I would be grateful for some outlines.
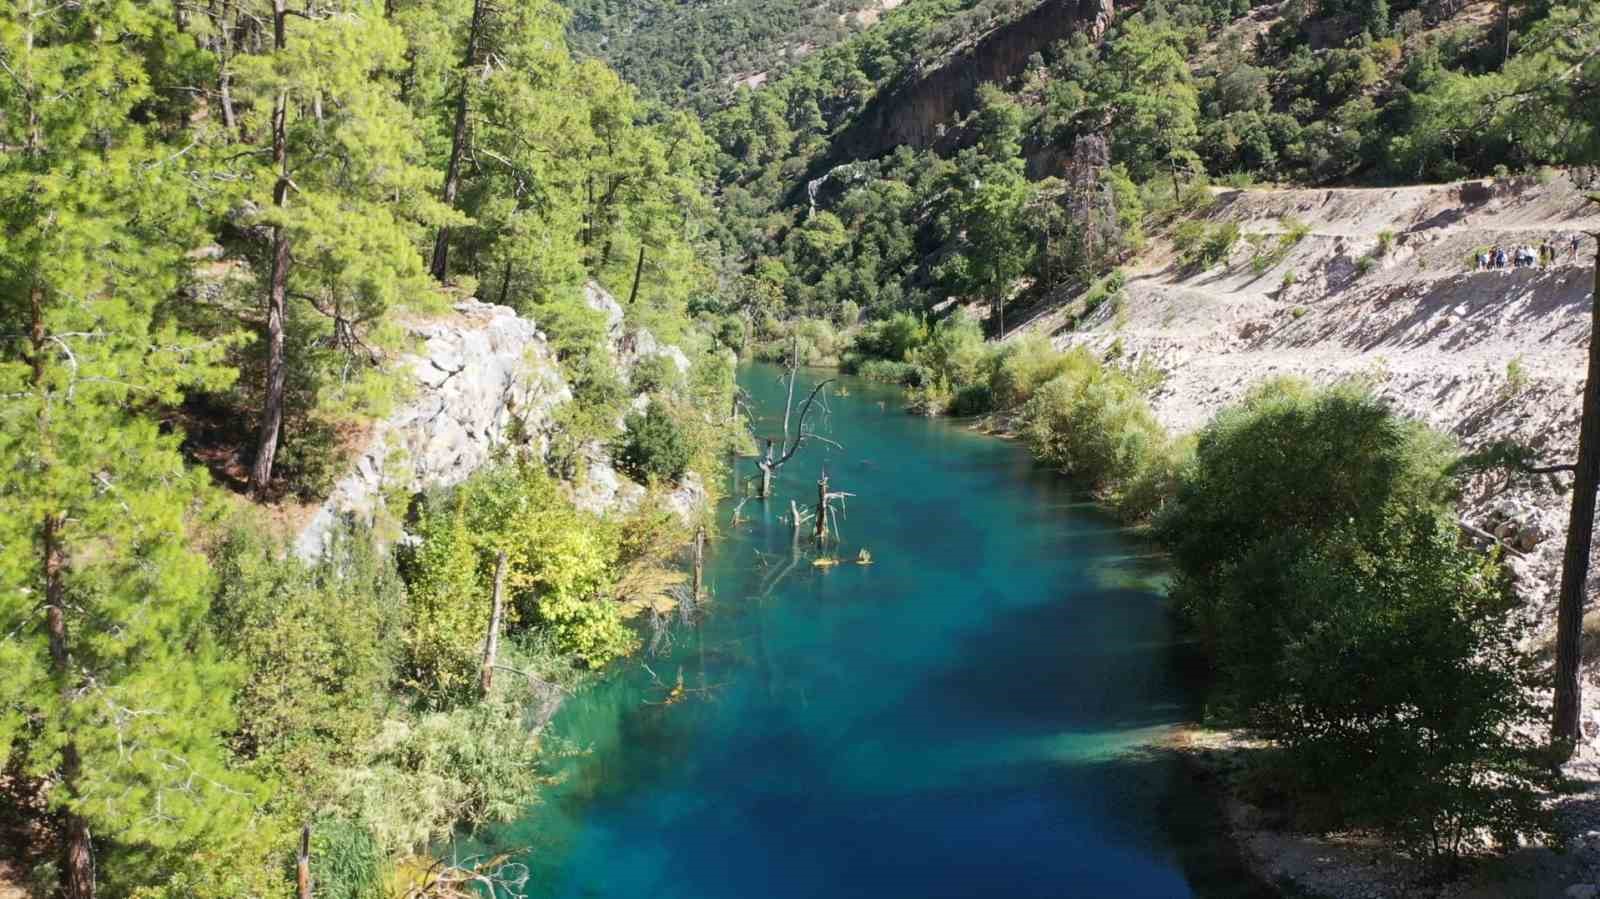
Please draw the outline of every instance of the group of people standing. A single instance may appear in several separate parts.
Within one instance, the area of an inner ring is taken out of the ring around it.
[[[1496,269],[1535,267],[1546,267],[1555,265],[1560,251],[1559,242],[1546,240],[1537,247],[1526,245],[1509,248],[1497,246],[1477,255],[1477,271]],[[1576,263],[1581,235],[1573,234],[1567,244],[1568,263]]]

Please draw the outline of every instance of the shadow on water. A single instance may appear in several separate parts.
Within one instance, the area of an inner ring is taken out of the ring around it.
[[[1172,623],[1157,589],[1165,573],[1160,559],[1012,444],[899,413],[893,391],[854,380],[821,425],[844,449],[811,445],[778,475],[774,500],[744,506],[745,521],[721,534],[707,563],[712,612],[695,631],[679,634],[670,652],[624,668],[570,700],[551,725],[556,736],[589,751],[561,762],[566,782],[522,819],[487,836],[491,845],[529,847],[536,896],[689,899],[997,896],[1258,897],[1226,844],[1214,798],[1175,755],[1149,747],[1195,712],[1191,677],[1177,661]],[[819,569],[793,550],[788,501],[814,502],[816,473],[826,464],[838,488],[852,491],[839,558],[870,548],[875,564]],[[782,398],[771,371],[749,370],[741,378],[765,416],[756,432],[781,428]],[[681,673],[691,695],[676,706],[660,705],[663,688]]]

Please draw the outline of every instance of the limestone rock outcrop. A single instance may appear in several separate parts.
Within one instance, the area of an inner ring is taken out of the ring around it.
[[[346,517],[369,523],[386,502],[404,501],[422,490],[459,484],[505,447],[521,446],[541,456],[548,453],[557,407],[573,398],[544,333],[530,320],[508,307],[471,300],[457,304],[452,315],[407,326],[421,344],[416,354],[406,360],[408,401],[374,428],[364,448],[296,539],[295,553],[309,559],[321,554],[333,529]],[[608,345],[620,374],[629,381],[641,360],[664,356],[683,374],[692,363],[679,347],[660,343],[647,329],[626,327],[623,307],[597,283],[585,286],[585,302],[608,317]],[[578,507],[601,514],[632,511],[645,498],[645,489],[616,470],[606,447],[596,442],[585,449],[586,468],[572,487]],[[699,475],[687,473],[665,502],[686,522],[695,518],[708,496]],[[649,399],[641,393],[633,404],[642,409]]]
[[[427,488],[457,484],[486,462],[498,448],[514,442],[530,444],[541,454],[546,451],[554,409],[572,397],[541,330],[510,308],[473,301],[456,304],[452,317],[411,325],[410,332],[423,341],[419,353],[409,360],[414,395],[403,407],[376,426],[367,445],[298,538],[295,550],[304,558],[320,554],[330,531],[344,514],[368,521],[387,495],[409,496]]]

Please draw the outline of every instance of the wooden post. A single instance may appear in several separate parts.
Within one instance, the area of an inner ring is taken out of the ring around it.
[[[696,532],[694,555],[694,566],[693,596],[696,601],[703,595],[703,571],[706,534],[703,526]]]
[[[297,875],[298,899],[312,899],[313,895],[311,877],[309,868],[311,824],[303,825],[297,861]]]
[[[1555,685],[1551,736],[1553,746],[1568,759],[1580,740],[1581,683],[1580,672],[1583,611],[1592,546],[1597,488],[1600,484],[1600,296],[1594,296],[1591,309],[1591,334],[1586,381],[1582,397],[1582,408],[1573,493],[1558,602]],[[1600,290],[1600,243],[1597,243],[1594,280]]]
[[[503,549],[498,552],[492,592],[492,609],[486,637],[480,680],[480,693],[486,697],[492,689],[493,671],[497,659],[498,637],[503,611],[503,600],[504,582],[507,565],[507,552]]]

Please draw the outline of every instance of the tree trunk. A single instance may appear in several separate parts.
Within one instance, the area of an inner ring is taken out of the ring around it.
[[[460,72],[460,85],[456,104],[451,147],[441,197],[446,206],[453,208],[459,187],[461,162],[466,142],[469,84],[475,63],[485,7],[485,0],[475,0],[469,27],[468,39]],[[448,260],[449,228],[441,226],[436,239],[430,268],[434,279],[443,282],[447,276]]]
[[[827,493],[828,479],[825,472],[820,477],[818,483],[818,501],[816,513],[815,538],[819,546],[826,541],[828,534],[827,523]]]
[[[297,899],[312,899],[313,895],[310,871],[310,846],[311,824],[304,824],[302,830],[299,850],[297,856],[296,874],[297,878]]]
[[[641,243],[638,256],[635,275],[629,296],[628,303],[630,307],[634,304],[638,293],[646,251],[644,244]]]
[[[1597,486],[1600,486],[1600,294],[1596,294],[1591,310],[1591,329],[1587,377],[1583,395],[1577,462],[1558,604],[1557,654],[1552,733],[1552,743],[1569,758],[1580,738],[1581,681],[1580,676],[1582,622],[1592,544]],[[1595,287],[1600,291],[1600,246],[1596,246]]]
[[[704,553],[706,537],[706,530],[702,527],[697,531],[694,551],[693,596],[696,601],[703,595],[704,571]]]
[[[1510,23],[1510,16],[1511,0],[1501,0],[1501,24],[1503,43],[1503,50],[1502,67],[1509,59],[1511,34]]]
[[[766,454],[759,467],[762,473],[762,482],[760,496],[764,499],[771,495],[771,485],[773,469],[773,439],[768,438],[766,444]]]
[[[267,306],[267,354],[266,381],[257,451],[250,477],[250,490],[260,498],[270,482],[281,430],[286,379],[286,366],[284,342],[287,290],[291,253],[289,237],[282,224],[273,227]],[[273,162],[278,171],[278,178],[274,188],[274,204],[280,208],[286,206],[290,183],[287,160],[287,92],[279,92],[272,119]],[[286,0],[274,0],[274,33],[275,51],[282,52],[285,48]]]
[[[49,644],[53,670],[60,682],[64,704],[70,704],[73,682],[65,616],[65,588],[63,573],[66,566],[66,552],[60,541],[60,532],[65,523],[64,514],[52,513],[45,518],[43,525],[43,568]],[[61,817],[65,839],[63,847],[62,889],[65,899],[95,899],[96,880],[92,838],[86,820],[68,804]],[[69,738],[61,748],[60,787],[72,801],[78,798],[78,785],[81,774],[81,761],[75,742]]]
[[[503,600],[504,582],[507,565],[507,553],[503,549],[498,552],[493,583],[491,615],[486,636],[480,681],[480,691],[482,696],[488,696],[492,688],[493,671],[497,658],[498,639],[503,611]]]

